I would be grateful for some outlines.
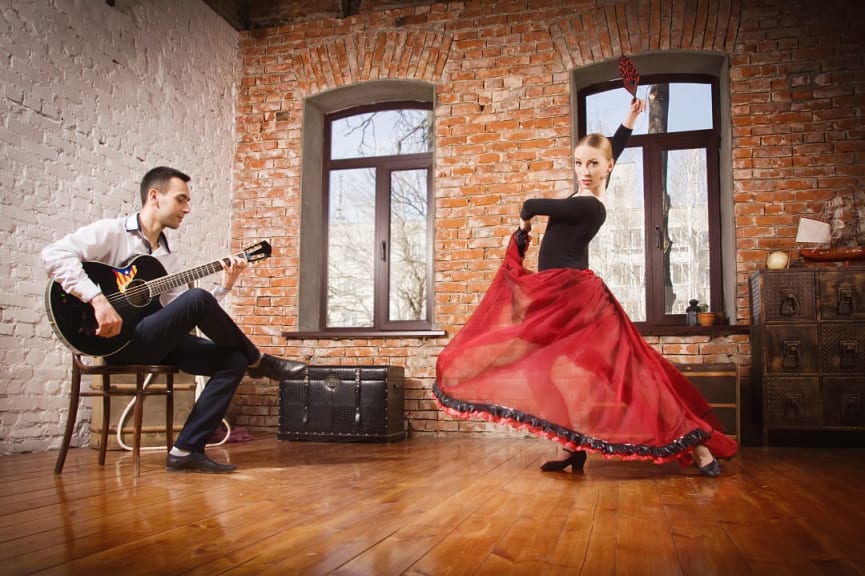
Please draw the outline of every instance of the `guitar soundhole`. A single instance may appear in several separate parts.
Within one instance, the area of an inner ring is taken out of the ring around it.
[[[138,307],[145,307],[151,300],[149,290],[146,285],[146,281],[137,279],[130,282],[125,291],[126,300],[133,306]]]

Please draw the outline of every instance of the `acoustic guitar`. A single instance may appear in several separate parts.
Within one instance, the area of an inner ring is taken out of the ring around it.
[[[158,296],[171,290],[222,270],[224,265],[230,262],[230,258],[224,258],[180,272],[168,275],[160,262],[152,256],[141,255],[136,257],[124,268],[116,268],[96,261],[87,261],[82,263],[87,276],[101,288],[102,292],[122,318],[122,329],[118,335],[108,338],[97,336],[96,331],[98,326],[92,305],[83,302],[75,296],[66,292],[56,281],[50,281],[46,291],[46,306],[50,324],[59,338],[76,353],[92,356],[111,356],[127,346],[138,321],[161,308]],[[247,248],[237,256],[252,262],[269,257],[272,251],[269,241],[261,241]]]

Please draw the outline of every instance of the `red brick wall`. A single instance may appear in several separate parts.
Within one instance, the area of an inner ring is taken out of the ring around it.
[[[792,249],[799,215],[816,212],[818,201],[837,191],[850,191],[865,184],[865,58],[863,54],[863,10],[846,1],[750,0],[565,1],[560,2],[487,0],[376,10],[374,2],[363,0],[361,14],[346,19],[322,18],[242,35],[242,80],[238,105],[233,236],[238,245],[260,237],[270,238],[278,254],[244,280],[235,300],[241,324],[265,350],[316,363],[392,363],[407,367],[407,410],[412,431],[500,430],[486,423],[454,421],[437,410],[430,396],[436,356],[448,339],[381,339],[285,341],[279,333],[297,327],[298,230],[302,99],[325,90],[374,79],[419,79],[437,85],[435,169],[435,322],[452,336],[471,314],[500,263],[505,238],[515,224],[523,199],[571,189],[569,71],[584,64],[652,50],[693,50],[728,53],[732,63],[733,174],[736,222],[739,321],[748,321],[747,277],[763,264],[768,250]],[[714,337],[651,337],[649,342],[674,362],[750,362],[747,335]],[[274,384],[243,383],[231,415],[238,425],[274,431],[278,423],[278,394]]]

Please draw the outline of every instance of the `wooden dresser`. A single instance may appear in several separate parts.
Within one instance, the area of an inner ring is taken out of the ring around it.
[[[833,267],[806,267],[755,272],[750,279],[752,366],[752,384],[762,391],[763,442],[768,442],[770,430],[865,430],[865,279],[865,267]]]

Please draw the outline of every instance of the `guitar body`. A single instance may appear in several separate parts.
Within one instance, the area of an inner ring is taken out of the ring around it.
[[[99,286],[123,320],[121,333],[108,339],[96,335],[97,324],[93,308],[89,303],[84,303],[75,296],[64,291],[58,282],[51,282],[46,293],[46,306],[50,322],[57,335],[73,350],[81,354],[93,356],[109,356],[118,352],[128,344],[139,320],[161,308],[158,298],[151,296],[145,282],[167,275],[165,269],[157,259],[146,255],[140,255],[124,268],[115,268],[99,262],[84,262],[83,267],[90,279]]]

